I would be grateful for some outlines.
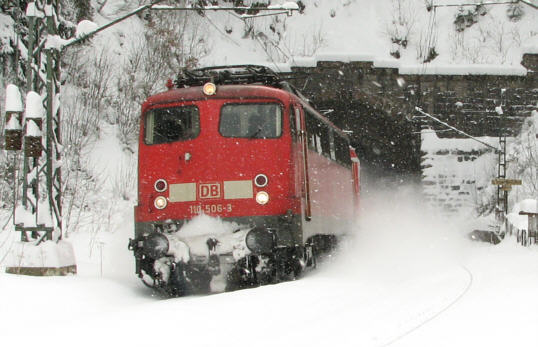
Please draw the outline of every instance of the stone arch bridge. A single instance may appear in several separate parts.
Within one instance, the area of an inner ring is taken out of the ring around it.
[[[452,66],[429,68],[423,66],[409,67],[399,67],[390,62],[358,61],[349,58],[341,59],[333,57],[322,59],[298,61],[286,75],[314,105],[339,127],[350,131],[352,141],[358,151],[362,161],[379,172],[406,174],[420,178],[421,166],[420,129],[428,125],[437,130],[446,130],[443,126],[424,117],[419,117],[413,107],[417,106],[445,122],[474,136],[499,136],[500,131],[510,136],[518,133],[522,123],[538,105],[538,54],[525,54],[520,67],[476,67],[472,69]],[[457,133],[450,131],[438,132],[439,137],[458,137]],[[503,116],[499,115],[494,109],[502,104]]]

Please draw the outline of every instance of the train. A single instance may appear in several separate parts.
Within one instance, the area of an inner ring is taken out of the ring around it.
[[[138,201],[134,213],[134,238],[129,240],[129,248],[134,254],[137,274],[144,284],[168,295],[179,296],[188,294],[240,289],[298,278],[308,267],[315,267],[321,256],[333,250],[339,239],[351,231],[359,209],[360,187],[360,161],[346,133],[337,127],[313,107],[307,99],[285,79],[267,67],[254,65],[235,65],[211,67],[182,71],[174,82],[169,80],[168,90],[150,97],[142,104],[138,156]],[[200,224],[198,228],[189,227],[198,220],[214,221]]]

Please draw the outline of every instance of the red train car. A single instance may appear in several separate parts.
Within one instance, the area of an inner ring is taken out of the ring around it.
[[[346,134],[317,112],[288,84],[266,67],[249,66],[207,68],[184,72],[176,82],[176,87],[148,98],[142,107],[138,171],[138,204],[135,208],[135,238],[128,243],[136,258],[136,272],[146,284],[174,295],[215,289],[217,281],[231,289],[276,282],[297,276],[306,266],[315,264],[316,256],[332,248],[339,235],[348,233],[358,208],[359,190],[359,162]],[[197,216],[206,220],[218,217],[218,223],[207,223],[200,228],[188,228]]]

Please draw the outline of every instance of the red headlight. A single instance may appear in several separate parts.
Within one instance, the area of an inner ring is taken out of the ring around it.
[[[157,192],[163,192],[167,190],[167,183],[164,179],[160,179],[155,182],[154,187]]]
[[[254,182],[256,186],[261,188],[266,186],[268,183],[268,179],[266,175],[262,174],[259,174],[255,177]]]

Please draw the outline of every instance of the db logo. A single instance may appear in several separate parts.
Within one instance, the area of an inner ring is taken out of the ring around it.
[[[203,183],[199,185],[199,195],[200,199],[213,199],[220,198],[221,196],[221,188],[220,183]]]

